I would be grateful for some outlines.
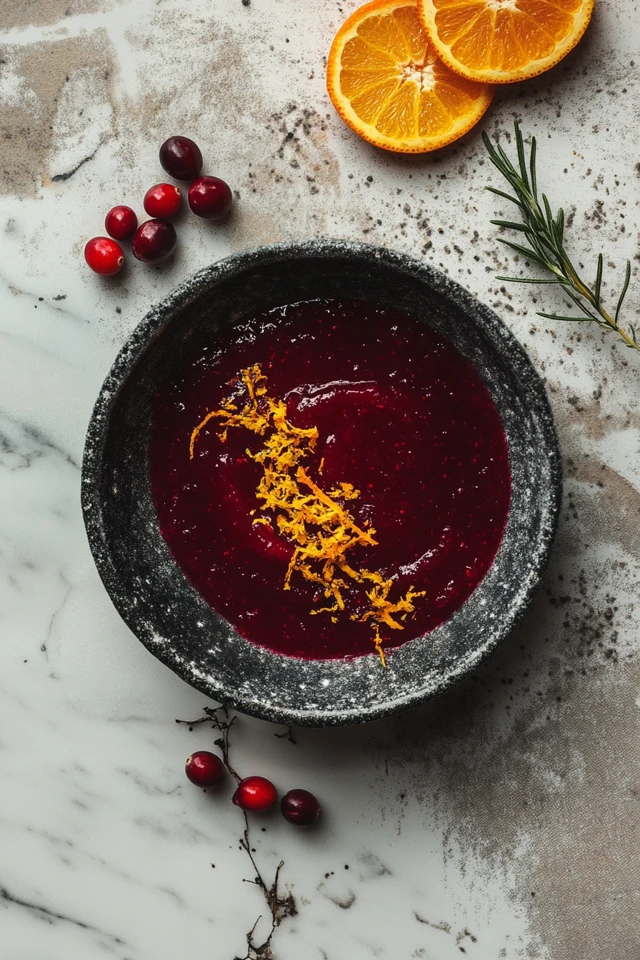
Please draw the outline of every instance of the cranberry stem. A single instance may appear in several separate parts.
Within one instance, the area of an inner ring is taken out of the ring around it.
[[[177,723],[188,725],[191,728],[203,723],[211,723],[214,729],[219,730],[223,735],[215,741],[215,745],[221,749],[223,763],[230,774],[239,784],[242,779],[230,764],[229,755],[229,733],[231,728],[238,718],[235,715],[229,719],[228,707],[224,706],[213,708],[205,707],[204,710],[206,715],[197,719],[192,721],[186,720],[176,720]],[[225,719],[221,720],[218,714],[223,713]]]
[[[253,882],[263,890],[268,903],[269,903],[269,891],[257,865],[251,848],[249,834],[250,827],[247,812],[243,811],[245,823],[245,828],[243,836],[240,841],[241,845],[247,853],[250,859],[256,874],[255,880],[246,882]],[[276,873],[276,882],[278,873],[284,862],[281,862]]]
[[[256,863],[251,845],[250,834],[250,824],[247,812],[243,811],[245,828],[240,840],[240,846],[246,851],[255,872],[255,878],[244,882],[254,883],[261,889],[271,914],[271,929],[266,941],[258,946],[253,939],[260,916],[246,936],[248,950],[246,956],[240,960],[266,960],[271,954],[271,941],[276,929],[282,920],[297,913],[297,906],[292,893],[280,897],[278,890],[280,872],[285,863],[282,859],[277,866],[273,883],[269,888]],[[216,708],[204,707],[205,716],[193,721],[176,720],[176,722],[185,724],[192,728],[202,723],[211,723],[214,729],[220,731],[221,735],[214,744],[220,748],[224,765],[232,777],[240,784],[241,778],[230,763],[230,746],[229,739],[230,731],[237,719],[236,714],[230,718],[228,708],[224,705]],[[291,740],[291,727],[289,730]]]
[[[232,766],[229,757],[229,736],[231,728],[237,719],[235,715],[229,720],[228,717],[228,711],[226,706],[218,709],[223,709],[226,720],[222,722],[216,714],[215,720],[215,724],[222,734],[220,738],[215,741],[216,745],[219,746],[222,752],[223,762],[231,775],[239,784],[242,779]]]
[[[285,737],[291,743],[295,745],[297,742],[294,737],[293,728],[291,725],[288,725],[285,731],[281,733],[275,733],[274,736],[279,739],[284,739]]]
[[[255,880],[245,882],[254,883],[261,888],[271,912],[271,929],[265,943],[258,947],[254,942],[253,936],[258,923],[261,918],[260,915],[247,935],[248,952],[242,960],[260,960],[271,956],[270,949],[271,941],[277,927],[284,918],[296,914],[297,910],[292,893],[282,899],[278,894],[278,886],[280,871],[284,865],[284,861],[280,861],[276,869],[274,880],[271,888],[267,886],[258,868],[251,849],[249,835],[249,822],[245,811],[245,829],[241,844],[246,851],[256,872]]]

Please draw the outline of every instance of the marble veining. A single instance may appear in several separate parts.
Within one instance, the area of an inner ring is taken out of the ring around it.
[[[553,288],[507,287],[494,277],[518,268],[488,221],[507,212],[483,187],[499,184],[476,131],[435,157],[406,159],[378,153],[351,134],[333,113],[324,89],[324,57],[338,25],[358,1],[218,0],[35,0],[3,4],[0,25],[0,724],[0,955],[3,960],[162,960],[243,957],[247,932],[261,913],[256,943],[269,927],[247,855],[239,846],[243,823],[226,787],[218,797],[192,788],[181,771],[187,753],[213,744],[213,730],[174,723],[199,718],[206,701],[153,658],[127,631],[104,592],[86,544],[79,503],[82,444],[94,401],[115,355],[148,308],[193,272],[229,253],[273,242],[326,236],[366,241],[424,258],[495,310],[528,351],[545,381],[559,430],[566,481],[559,535],[542,588],[509,641],[467,681],[438,700],[403,716],[362,727],[295,731],[293,744],[275,726],[241,717],[233,731],[234,760],[242,773],[264,772],[282,789],[305,785],[321,797],[325,816],[318,830],[296,832],[274,814],[251,828],[257,864],[268,879],[283,858],[282,888],[295,896],[298,913],[285,919],[272,940],[276,960],[460,960],[636,960],[640,953],[640,764],[638,758],[640,667],[636,595],[640,576],[639,359],[589,325],[555,327],[535,314],[561,306]],[[609,298],[629,256],[634,268],[626,316],[637,316],[640,185],[635,131],[640,121],[640,31],[635,0],[598,0],[592,25],[580,46],[553,73],[499,92],[482,125],[508,145],[514,116],[539,140],[540,178],[553,204],[565,204],[570,246],[592,276],[598,251],[606,252]],[[112,282],[91,275],[80,257],[86,239],[101,232],[105,209],[118,201],[140,206],[146,188],[161,179],[157,145],[173,133],[189,133],[202,144],[208,171],[226,178],[238,194],[234,214],[220,225],[178,218],[179,246],[173,262],[151,270],[133,262]]]

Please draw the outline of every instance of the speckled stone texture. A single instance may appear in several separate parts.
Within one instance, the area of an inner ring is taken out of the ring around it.
[[[123,618],[150,650],[184,679],[224,704],[269,721],[315,726],[355,723],[396,713],[446,690],[492,652],[521,616],[544,570],[556,527],[561,494],[560,458],[554,424],[541,380],[525,354],[499,318],[444,275],[410,257],[359,244],[321,240],[266,248],[225,259],[188,280],[148,315],[128,340],[105,382],[89,428],[83,468],[83,507],[91,547],[103,581]],[[385,671],[376,653],[348,660],[308,661],[274,654],[245,640],[203,600],[174,562],[161,535],[151,496],[146,452],[152,400],[176,361],[208,345],[217,330],[283,303],[331,297],[360,298],[403,309],[450,339],[480,372],[500,413],[508,442],[512,484],[511,506],[501,546],[485,579],[453,617],[432,632],[390,653]]]
[[[640,22],[638,0],[597,0],[592,25],[575,51],[556,69],[528,83],[500,88],[480,127],[437,155],[409,159],[378,152],[354,136],[333,112],[324,88],[324,59],[335,31],[358,0],[48,0],[0,2],[0,713],[0,842],[2,849],[0,952],[3,960],[164,960],[244,957],[247,931],[261,913],[257,935],[268,932],[264,903],[238,842],[243,824],[227,790],[213,797],[182,781],[183,759],[194,749],[212,749],[213,731],[174,724],[175,718],[197,719],[206,699],[147,652],[116,613],[89,552],[80,506],[80,462],[92,407],[117,353],[149,309],[198,270],[230,254],[276,242],[331,236],[392,248],[440,270],[494,310],[526,349],[547,388],[563,454],[564,498],[551,561],[527,614],[489,659],[447,693],[408,712],[365,725],[296,731],[294,746],[271,725],[242,715],[233,727],[233,747],[239,772],[269,775],[283,790],[303,785],[324,803],[319,831],[296,832],[274,816],[251,832],[258,865],[268,877],[283,858],[282,883],[296,895],[299,913],[280,926],[272,944],[280,960],[639,960],[640,904],[640,358],[593,326],[555,324],[536,315],[567,309],[557,288],[507,285],[495,277],[530,270],[499,243],[491,218],[510,218],[514,210],[484,189],[505,186],[485,157],[482,128],[513,154],[513,118],[538,139],[539,182],[554,206],[565,205],[568,249],[593,280],[598,251],[605,253],[604,300],[614,306],[628,257],[633,266],[624,322],[640,316]],[[185,214],[176,219],[180,242],[173,260],[155,269],[129,261],[121,276],[103,281],[85,269],[81,250],[115,202],[140,206],[147,187],[163,179],[157,149],[164,138],[180,132],[202,144],[206,172],[226,179],[235,191],[235,209],[227,221],[210,225]]]

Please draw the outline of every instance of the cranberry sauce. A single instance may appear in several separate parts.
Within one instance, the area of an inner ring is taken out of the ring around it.
[[[149,445],[150,479],[161,531],[175,559],[202,596],[246,638],[279,653],[311,659],[373,653],[373,624],[350,620],[359,586],[345,592],[346,610],[333,620],[329,612],[311,616],[310,610],[327,605],[319,589],[294,570],[289,591],[282,589],[294,547],[266,523],[254,524],[255,517],[272,520],[255,496],[264,469],[246,454],[259,451],[264,441],[249,430],[234,426],[222,443],[219,422],[212,418],[198,436],[193,459],[188,455],[191,433],[209,412],[219,408],[241,370],[260,363],[269,396],[286,401],[289,421],[298,427],[317,427],[320,436],[309,467],[321,488],[329,491],[343,481],[355,485],[361,496],[344,504],[361,528],[374,527],[377,546],[356,546],[349,555],[349,563],[395,580],[389,599],[396,601],[412,587],[427,592],[414,600],[415,610],[398,630],[379,627],[385,650],[428,632],[451,616],[485,576],[501,541],[510,503],[510,476],[506,441],[497,410],[476,371],[450,343],[402,312],[363,301],[324,301],[299,302],[261,314],[216,336],[208,347],[177,366],[154,402]]]

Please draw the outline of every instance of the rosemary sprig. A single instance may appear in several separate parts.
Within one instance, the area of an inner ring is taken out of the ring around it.
[[[492,187],[486,189],[517,206],[522,222],[492,219],[491,224],[521,233],[528,246],[501,237],[497,239],[529,261],[538,265],[553,275],[551,279],[507,277],[496,277],[502,281],[559,285],[579,310],[578,314],[565,316],[542,312],[537,315],[547,319],[565,321],[593,321],[606,331],[613,331],[623,339],[627,347],[640,351],[640,345],[633,325],[628,323],[628,331],[619,325],[620,312],[629,287],[631,275],[631,262],[627,261],[624,281],[613,316],[605,309],[602,300],[603,254],[598,255],[595,281],[592,287],[580,277],[564,246],[565,215],[561,207],[554,216],[545,193],[539,197],[536,168],[536,140],[532,136],[529,156],[527,161],[523,137],[517,120],[514,125],[518,160],[517,168],[500,145],[494,145],[484,131],[483,139],[491,161],[508,182],[516,196]]]

